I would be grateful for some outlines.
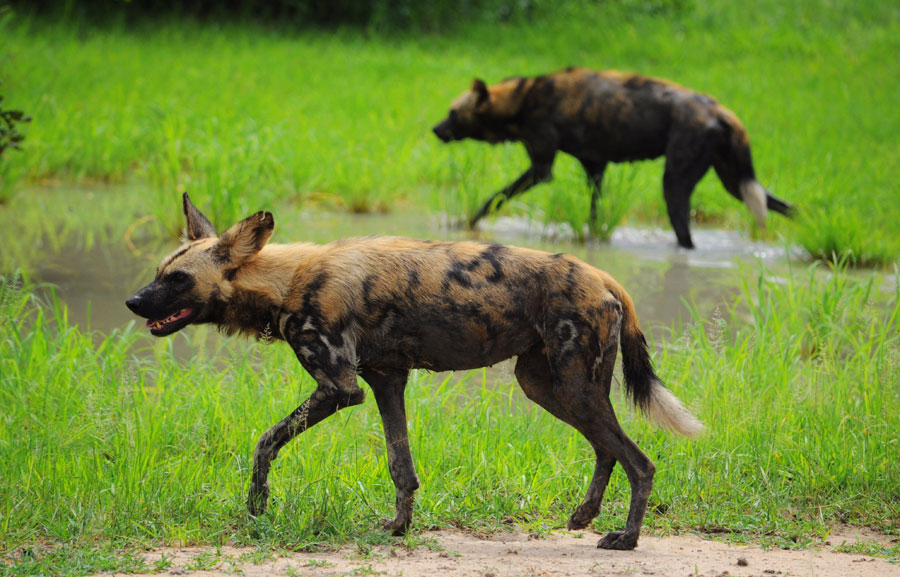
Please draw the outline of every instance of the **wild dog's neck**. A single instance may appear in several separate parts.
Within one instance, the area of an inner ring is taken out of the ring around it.
[[[487,118],[483,122],[484,140],[490,143],[498,143],[518,140],[522,137],[520,125],[510,119],[504,118],[499,119]]]
[[[281,338],[278,328],[279,318],[297,271],[319,247],[311,244],[298,244],[284,245],[272,244],[265,247],[253,258],[236,270],[229,284],[221,327],[227,332],[242,332],[259,337],[269,335],[273,338]]]

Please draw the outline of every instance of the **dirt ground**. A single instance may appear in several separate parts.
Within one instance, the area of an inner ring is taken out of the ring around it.
[[[333,552],[299,553],[264,560],[254,559],[254,549],[224,547],[219,550],[204,548],[162,549],[146,554],[150,566],[165,558],[165,574],[211,577],[240,574],[249,577],[274,575],[328,577],[342,575],[380,575],[410,577],[511,577],[547,576],[658,577],[900,577],[900,565],[863,555],[837,552],[835,546],[874,541],[887,546],[897,542],[890,537],[867,532],[840,530],[833,533],[825,546],[802,551],[793,551],[726,544],[692,535],[660,538],[642,535],[637,550],[628,552],[598,550],[595,546],[601,535],[590,532],[557,532],[543,538],[535,538],[524,533],[510,533],[481,537],[454,531],[429,532],[423,535],[426,545],[411,550],[399,545],[376,547],[366,552],[351,546]]]

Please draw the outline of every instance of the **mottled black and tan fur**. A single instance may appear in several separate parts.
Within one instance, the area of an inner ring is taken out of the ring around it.
[[[571,529],[585,528],[598,513],[609,476],[617,461],[625,468],[633,492],[625,531],[608,534],[598,546],[627,550],[636,546],[656,467],[626,435],[617,422],[609,397],[617,349],[621,346],[626,387],[634,403],[662,425],[687,435],[699,433],[702,427],[655,376],[630,297],[611,276],[568,255],[476,242],[434,242],[388,237],[348,239],[321,246],[312,244],[266,244],[275,226],[272,214],[260,211],[219,235],[184,195],[187,243],[163,260],[153,281],[126,301],[129,308],[147,321],[153,335],[168,335],[189,324],[212,323],[228,331],[258,335],[265,331],[292,346],[301,365],[315,378],[318,387],[304,403],[260,437],[255,452],[248,504],[251,514],[260,515],[267,506],[269,466],[281,448],[295,436],[344,407],[362,403],[365,395],[356,378],[361,375],[373,392],[383,420],[391,475],[396,487],[396,515],[384,528],[399,535],[411,524],[414,494],[419,485],[407,437],[404,392],[410,369],[453,370],[487,366],[515,356],[517,380],[528,397],[585,435],[596,452],[597,465],[585,499],[567,522]]]
[[[453,101],[448,117],[432,129],[443,142],[468,138],[494,143],[518,140],[524,144],[532,164],[517,180],[492,196],[470,221],[471,226],[508,199],[552,178],[552,167],[556,153],[561,150],[580,160],[591,186],[590,222],[594,224],[603,175],[608,163],[629,162],[666,156],[663,189],[669,217],[680,246],[694,248],[689,229],[690,197],[696,185],[712,165],[728,193],[748,206],[761,229],[765,227],[767,209],[789,216],[793,207],[772,195],[756,180],[747,133],[737,117],[713,98],[661,79],[617,72],[572,68],[539,77],[515,77],[491,86],[476,78],[471,89]]]

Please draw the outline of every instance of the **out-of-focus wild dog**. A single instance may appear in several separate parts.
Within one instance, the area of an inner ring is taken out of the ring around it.
[[[606,164],[667,157],[662,184],[669,217],[680,246],[694,248],[689,229],[690,197],[695,186],[712,165],[728,193],[745,203],[761,228],[765,227],[767,209],[789,216],[793,207],[769,193],[756,179],[747,133],[736,115],[712,98],[661,79],[617,72],[569,68],[547,76],[511,78],[489,87],[479,79],[452,103],[448,117],[432,129],[443,142],[470,138],[491,143],[522,141],[532,164],[518,179],[491,197],[471,220],[471,225],[512,197],[552,178],[552,165],[558,150],[578,158],[586,172],[591,189],[590,224],[594,224]]]
[[[584,528],[598,515],[604,490],[616,461],[625,468],[632,492],[625,530],[605,535],[599,547],[630,550],[636,546],[656,467],[626,435],[617,421],[609,397],[617,349],[622,348],[625,387],[633,403],[662,426],[687,435],[697,435],[703,427],[655,375],[630,296],[611,276],[570,256],[478,242],[436,242],[387,237],[349,239],[327,244],[267,244],[275,226],[271,212],[258,212],[219,235],[185,195],[186,243],[160,263],[154,280],[127,300],[127,307],[145,319],[152,335],[167,336],[190,324],[212,323],[228,333],[265,334],[289,343],[302,366],[314,377],[318,387],[299,407],[261,436],[255,450],[248,504],[252,516],[265,512],[269,492],[267,478],[272,460],[289,440],[342,408],[362,403],[365,395],[356,378],[361,376],[372,390],[383,420],[391,476],[396,487],[396,515],[383,526],[394,534],[404,533],[411,523],[415,490],[419,485],[408,443],[404,393],[410,369],[421,368],[438,371],[484,367],[517,355],[515,375],[526,396],[586,436],[596,454],[596,466],[586,496],[567,521],[570,529]]]

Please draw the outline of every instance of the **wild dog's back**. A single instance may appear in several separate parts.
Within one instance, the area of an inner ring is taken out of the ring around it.
[[[542,78],[553,85],[550,91],[558,99],[555,108],[547,117],[558,125],[557,130],[561,136],[560,149],[581,158],[593,158],[610,162],[634,161],[655,158],[664,154],[674,116],[687,113],[707,116],[711,119],[717,103],[710,97],[662,79],[610,70],[598,71],[573,67]]]

